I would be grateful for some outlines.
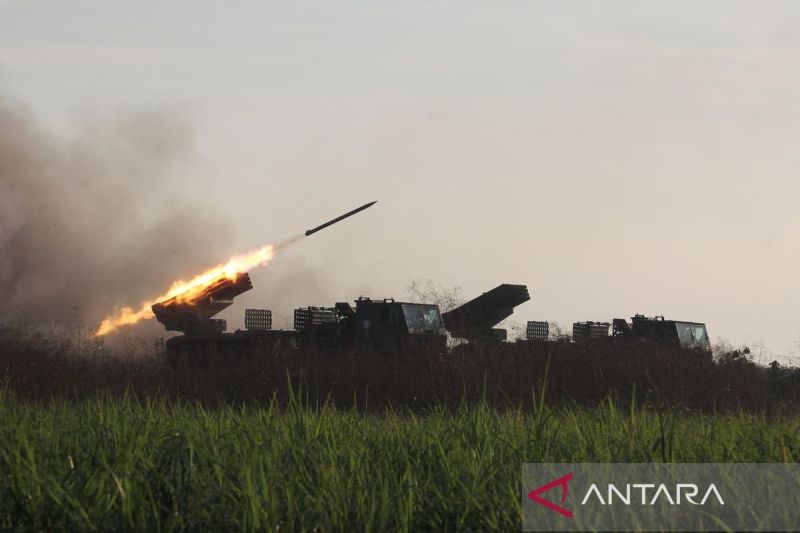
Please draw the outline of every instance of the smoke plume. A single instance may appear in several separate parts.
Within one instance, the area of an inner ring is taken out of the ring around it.
[[[0,295],[0,318],[21,314],[25,319],[40,322],[80,318],[88,322],[95,321],[116,305],[136,305],[173,279],[219,259],[231,250],[227,247],[229,227],[207,211],[182,202],[183,195],[171,192],[170,176],[191,151],[192,132],[188,125],[169,113],[149,110],[107,120],[94,120],[70,138],[62,138],[41,128],[29,110],[0,96]]]

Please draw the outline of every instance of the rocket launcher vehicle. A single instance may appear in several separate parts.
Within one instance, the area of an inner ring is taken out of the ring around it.
[[[243,273],[231,278],[223,274],[213,280],[200,292],[188,298],[182,295],[152,305],[152,310],[158,320],[169,331],[178,331],[188,334],[219,333],[225,330],[225,320],[213,320],[212,317],[232,304],[235,297],[252,289],[252,284],[248,273]]]

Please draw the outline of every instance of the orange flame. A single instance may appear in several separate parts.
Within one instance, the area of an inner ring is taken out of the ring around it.
[[[168,291],[160,296],[142,303],[140,309],[137,311],[130,307],[123,307],[114,314],[104,318],[94,336],[104,336],[122,326],[135,324],[142,320],[154,318],[154,314],[150,308],[153,304],[176,297],[179,302],[189,300],[198,295],[212,282],[223,276],[234,281],[237,276],[257,266],[266,266],[274,256],[277,248],[281,246],[266,245],[254,251],[232,257],[228,262],[210,269],[196,276],[187,282],[179,281],[174,282]],[[294,242],[295,238],[285,243]]]

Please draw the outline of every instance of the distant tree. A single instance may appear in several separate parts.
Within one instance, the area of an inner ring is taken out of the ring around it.
[[[549,340],[553,341],[557,341],[570,340],[571,334],[561,324],[555,321],[551,321],[553,322],[549,322]]]
[[[495,326],[496,328],[505,329],[507,330],[507,340],[510,341],[522,340],[526,339],[526,334],[527,324],[511,318],[508,318]]]
[[[712,347],[712,352],[717,362],[722,365],[731,364],[737,364],[747,366],[755,366],[755,362],[752,354],[750,348],[746,346],[734,347],[723,341]]]
[[[432,281],[431,279],[412,280],[406,288],[407,295],[410,301],[417,303],[425,303],[438,305],[442,313],[449,311],[463,304],[462,287],[454,285],[449,287]]]

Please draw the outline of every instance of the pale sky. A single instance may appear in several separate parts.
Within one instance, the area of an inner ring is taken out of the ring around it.
[[[251,273],[256,287],[222,316],[236,326],[246,307],[266,307],[288,316],[294,306],[326,305],[364,295],[404,297],[409,281],[428,278],[445,285],[459,285],[469,298],[504,282],[527,284],[534,298],[515,312],[515,320],[580,321],[629,317],[638,312],[707,323],[712,339],[763,345],[774,354],[797,355],[800,336],[800,213],[797,206],[800,195],[800,4],[793,2],[339,2],[49,2],[0,0],[0,93],[27,105],[41,125],[67,136],[89,118],[157,108],[180,115],[194,129],[194,149],[174,171],[173,192],[229,221],[235,233],[231,242],[220,243],[220,258],[293,235],[368,201],[379,200],[375,207],[281,253],[270,267]],[[172,279],[153,279],[153,294],[130,294],[132,304],[161,292]]]

